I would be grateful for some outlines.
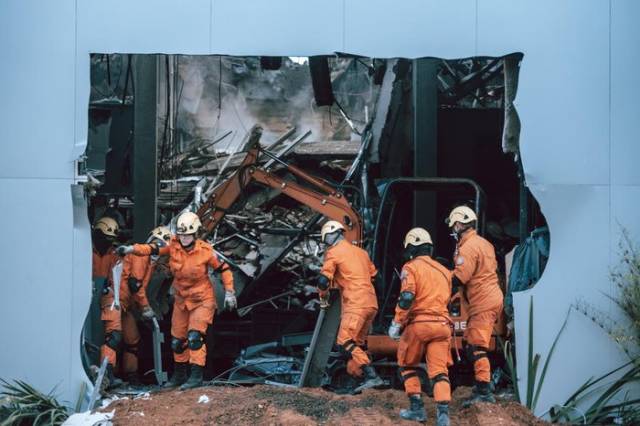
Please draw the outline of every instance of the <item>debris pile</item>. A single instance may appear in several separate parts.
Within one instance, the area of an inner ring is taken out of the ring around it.
[[[174,425],[225,424],[244,425],[269,424],[292,425],[332,425],[355,424],[395,425],[401,422],[398,411],[407,405],[407,398],[403,392],[395,390],[368,390],[359,395],[345,397],[318,389],[300,389],[278,388],[276,393],[273,387],[257,385],[253,387],[210,387],[181,392],[161,392],[153,395],[152,400],[118,400],[104,410],[115,410],[113,425]],[[481,403],[466,409],[461,409],[461,401],[469,395],[470,388],[459,388],[454,392],[451,407],[451,424],[462,426],[493,426],[497,425],[534,426],[548,424],[533,416],[526,408],[514,402],[502,401],[495,405]],[[432,399],[424,398],[428,415],[432,420],[435,409]]]

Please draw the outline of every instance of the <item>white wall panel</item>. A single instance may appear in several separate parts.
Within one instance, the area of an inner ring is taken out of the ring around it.
[[[640,185],[640,168],[638,164],[640,160],[640,111],[638,105],[640,98],[640,87],[638,73],[640,66],[640,31],[638,31],[638,18],[640,14],[640,2],[636,0],[614,0],[612,4],[611,67],[611,166],[612,184]]]
[[[259,1],[213,0],[212,53],[239,55],[272,55],[305,56],[331,53],[342,49],[343,41],[343,0],[279,0]]]
[[[456,58],[469,57],[475,55],[476,25],[476,0],[445,1],[429,0],[414,0],[399,2],[390,2],[382,0],[345,0],[345,52],[380,57],[413,57],[430,56],[448,58]]]
[[[74,139],[74,115],[69,112],[73,110],[75,29],[74,0],[63,0],[52,2],[24,1],[0,1],[0,48],[2,52],[0,71],[1,98],[0,131],[0,177],[35,177],[68,178],[73,176],[71,151]]]
[[[558,2],[553,0],[519,1],[506,0],[483,0],[478,2],[478,54],[491,55],[519,50],[524,53],[516,104],[522,119],[521,146],[528,182],[548,184],[609,184],[609,51],[608,47],[609,29],[609,2],[600,0],[571,0]]]
[[[81,318],[72,315],[75,308],[72,303],[72,269],[84,270],[84,265],[74,263],[72,253],[74,236],[72,230],[73,213],[69,188],[71,181],[60,179],[0,179],[0,199],[9,200],[11,204],[0,209],[0,221],[3,225],[2,274],[2,295],[0,299],[1,337],[4,342],[0,356],[0,377],[7,379],[20,378],[47,392],[59,385],[58,391],[64,400],[77,396],[78,388],[70,390],[69,376],[83,372],[72,371],[71,352],[79,352],[79,334],[74,337],[73,332]],[[90,251],[84,259],[90,267]]]

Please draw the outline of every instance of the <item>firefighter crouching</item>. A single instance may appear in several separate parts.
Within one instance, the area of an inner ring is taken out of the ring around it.
[[[399,341],[397,357],[406,392],[409,398],[410,408],[400,410],[400,416],[406,420],[426,421],[426,414],[421,396],[421,383],[416,371],[425,352],[428,376],[434,383],[434,398],[437,408],[437,426],[449,426],[448,406],[451,398],[451,391],[447,368],[452,364],[450,348],[452,330],[448,310],[448,304],[450,300],[452,275],[450,271],[432,258],[433,244],[429,233],[424,228],[413,228],[405,235],[403,258],[406,262],[402,268],[401,279],[401,290],[394,319],[389,328],[388,333],[391,338]]]
[[[337,337],[337,343],[350,357],[347,363],[347,371],[351,376],[358,377],[364,375],[364,382],[354,390],[356,392],[385,384],[377,374],[365,349],[366,339],[378,309],[376,296],[372,281],[377,272],[366,251],[352,244],[344,238],[344,226],[336,221],[327,221],[321,229],[321,240],[329,246],[326,252],[323,265],[318,278],[318,288],[321,302],[324,307],[328,306],[329,290],[331,286],[339,289],[341,296],[341,320]]]
[[[117,251],[122,255],[132,253],[138,256],[161,255],[169,255],[169,266],[174,278],[173,285],[176,292],[171,323],[172,345],[175,363],[174,374],[165,387],[179,387],[183,390],[200,386],[203,381],[203,374],[206,358],[206,346],[205,342],[207,327],[212,324],[216,305],[215,293],[208,272],[208,266],[220,273],[225,290],[224,308],[236,309],[237,305],[233,282],[233,276],[228,265],[220,261],[210,244],[196,237],[201,227],[201,223],[197,215],[191,212],[184,212],[177,218],[176,237],[171,238],[167,246],[160,247],[152,244],[137,244],[133,246],[120,246]],[[190,366],[190,374],[187,378],[187,366]]]

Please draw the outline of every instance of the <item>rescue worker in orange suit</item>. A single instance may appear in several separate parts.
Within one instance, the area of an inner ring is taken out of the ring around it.
[[[182,390],[198,387],[203,383],[203,374],[206,358],[206,346],[205,342],[207,327],[212,324],[216,305],[215,293],[208,272],[209,267],[220,273],[225,290],[224,308],[234,309],[237,307],[232,272],[227,264],[219,260],[211,245],[196,237],[202,225],[197,215],[191,212],[184,212],[177,218],[176,237],[172,238],[167,246],[160,247],[153,244],[138,244],[131,246],[120,246],[117,251],[122,255],[133,253],[138,256],[161,255],[169,255],[169,266],[174,278],[173,284],[175,295],[171,325],[172,340],[171,345],[174,352],[175,369],[172,377],[165,387],[178,387]],[[187,367],[189,363],[190,374],[187,378]]]
[[[460,206],[453,209],[445,222],[453,231],[453,235],[457,242],[453,260],[455,265],[453,282],[454,292],[457,286],[462,288],[464,298],[468,303],[468,316],[464,338],[466,356],[473,362],[475,382],[471,398],[465,402],[467,406],[478,401],[487,402],[495,402],[490,383],[491,377],[490,363],[487,354],[494,326],[503,308],[503,294],[500,288],[497,273],[497,262],[493,245],[477,234],[475,227],[477,222],[477,217],[474,211],[466,206]]]
[[[437,409],[437,426],[449,426],[448,408],[451,397],[451,390],[448,375],[448,368],[451,363],[450,343],[452,331],[448,308],[451,295],[452,273],[438,262],[432,259],[433,245],[430,234],[424,228],[413,228],[405,235],[403,257],[404,263],[401,275],[401,290],[394,317],[387,334],[394,340],[400,340],[397,353],[397,359],[410,404],[410,408],[400,410],[400,416],[404,419],[422,422],[426,421],[426,414],[421,396],[421,384],[417,370],[424,352],[426,356],[428,378],[434,383],[433,391]]]
[[[101,282],[100,288],[93,290],[100,293],[100,301],[101,319],[104,329],[104,341],[100,349],[100,362],[106,357],[108,361],[105,373],[104,388],[119,386],[122,382],[114,377],[113,372],[116,364],[117,352],[120,346],[122,339],[121,312],[114,304],[114,294],[112,274],[112,269],[117,262],[118,258],[114,248],[119,229],[117,222],[109,217],[102,217],[94,224],[92,235],[93,248],[92,265],[93,280]]]
[[[366,251],[352,244],[343,237],[344,229],[343,225],[336,221],[327,221],[321,229],[321,238],[328,246],[317,284],[322,307],[327,308],[330,287],[338,288],[340,292],[342,305],[341,320],[337,337],[337,343],[350,358],[347,364],[347,372],[354,377],[364,376],[364,380],[361,385],[356,388],[355,392],[382,385],[383,381],[377,374],[365,349],[366,337],[378,310],[376,294],[372,282],[377,272]]]
[[[151,320],[156,316],[151,308],[147,299],[146,290],[155,268],[157,256],[138,256],[131,254],[124,257],[120,292],[122,312],[122,328],[124,344],[124,351],[122,359],[122,370],[129,385],[136,386],[141,385],[138,373],[138,347],[140,340],[140,335],[137,323],[136,313],[140,313],[143,320]],[[159,247],[167,246],[171,237],[169,228],[160,226],[151,231],[148,241]]]

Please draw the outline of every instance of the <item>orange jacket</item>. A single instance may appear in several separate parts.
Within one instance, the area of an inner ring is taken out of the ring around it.
[[[114,248],[109,248],[106,253],[102,255],[93,248],[92,261],[92,278],[94,279],[99,277],[103,278],[107,278],[111,275],[111,270],[116,263],[118,259],[118,255],[116,253]]]
[[[406,310],[396,306],[394,322],[401,324],[406,324],[415,320],[426,319],[430,317],[449,319],[448,305],[450,300],[452,283],[452,272],[428,256],[419,256],[404,264],[401,276],[401,292],[409,292],[414,294],[414,300],[410,308]]]
[[[372,284],[372,279],[378,273],[367,252],[344,239],[327,250],[321,272],[325,276],[332,282],[332,286],[340,289],[343,312],[352,312],[367,308],[377,309],[377,300],[374,288]]]
[[[473,228],[464,233],[457,245],[454,260],[455,265],[454,274],[466,288],[465,294],[469,304],[469,316],[473,315],[502,306],[503,300],[503,294],[500,288],[497,273],[497,264],[494,248],[492,244],[477,234]]]
[[[153,272],[153,266],[149,256],[136,256],[130,254],[124,257],[120,289],[121,295],[132,296],[133,301],[137,302],[142,307],[149,305],[146,294],[146,290],[152,274]],[[128,283],[128,278],[132,278],[141,283],[141,287],[136,293],[131,294]]]
[[[168,245],[158,249],[158,255],[169,255],[169,266],[174,278],[173,283],[177,296],[176,301],[180,304],[182,299],[189,310],[198,305],[203,301],[213,299],[215,305],[215,299],[212,284],[209,278],[208,267],[220,272],[225,290],[234,291],[233,276],[227,264],[219,260],[211,245],[201,240],[196,240],[194,247],[188,251],[183,248],[176,237],[172,237]],[[152,254],[154,246],[146,244],[134,244],[134,254],[141,256],[148,256]]]

